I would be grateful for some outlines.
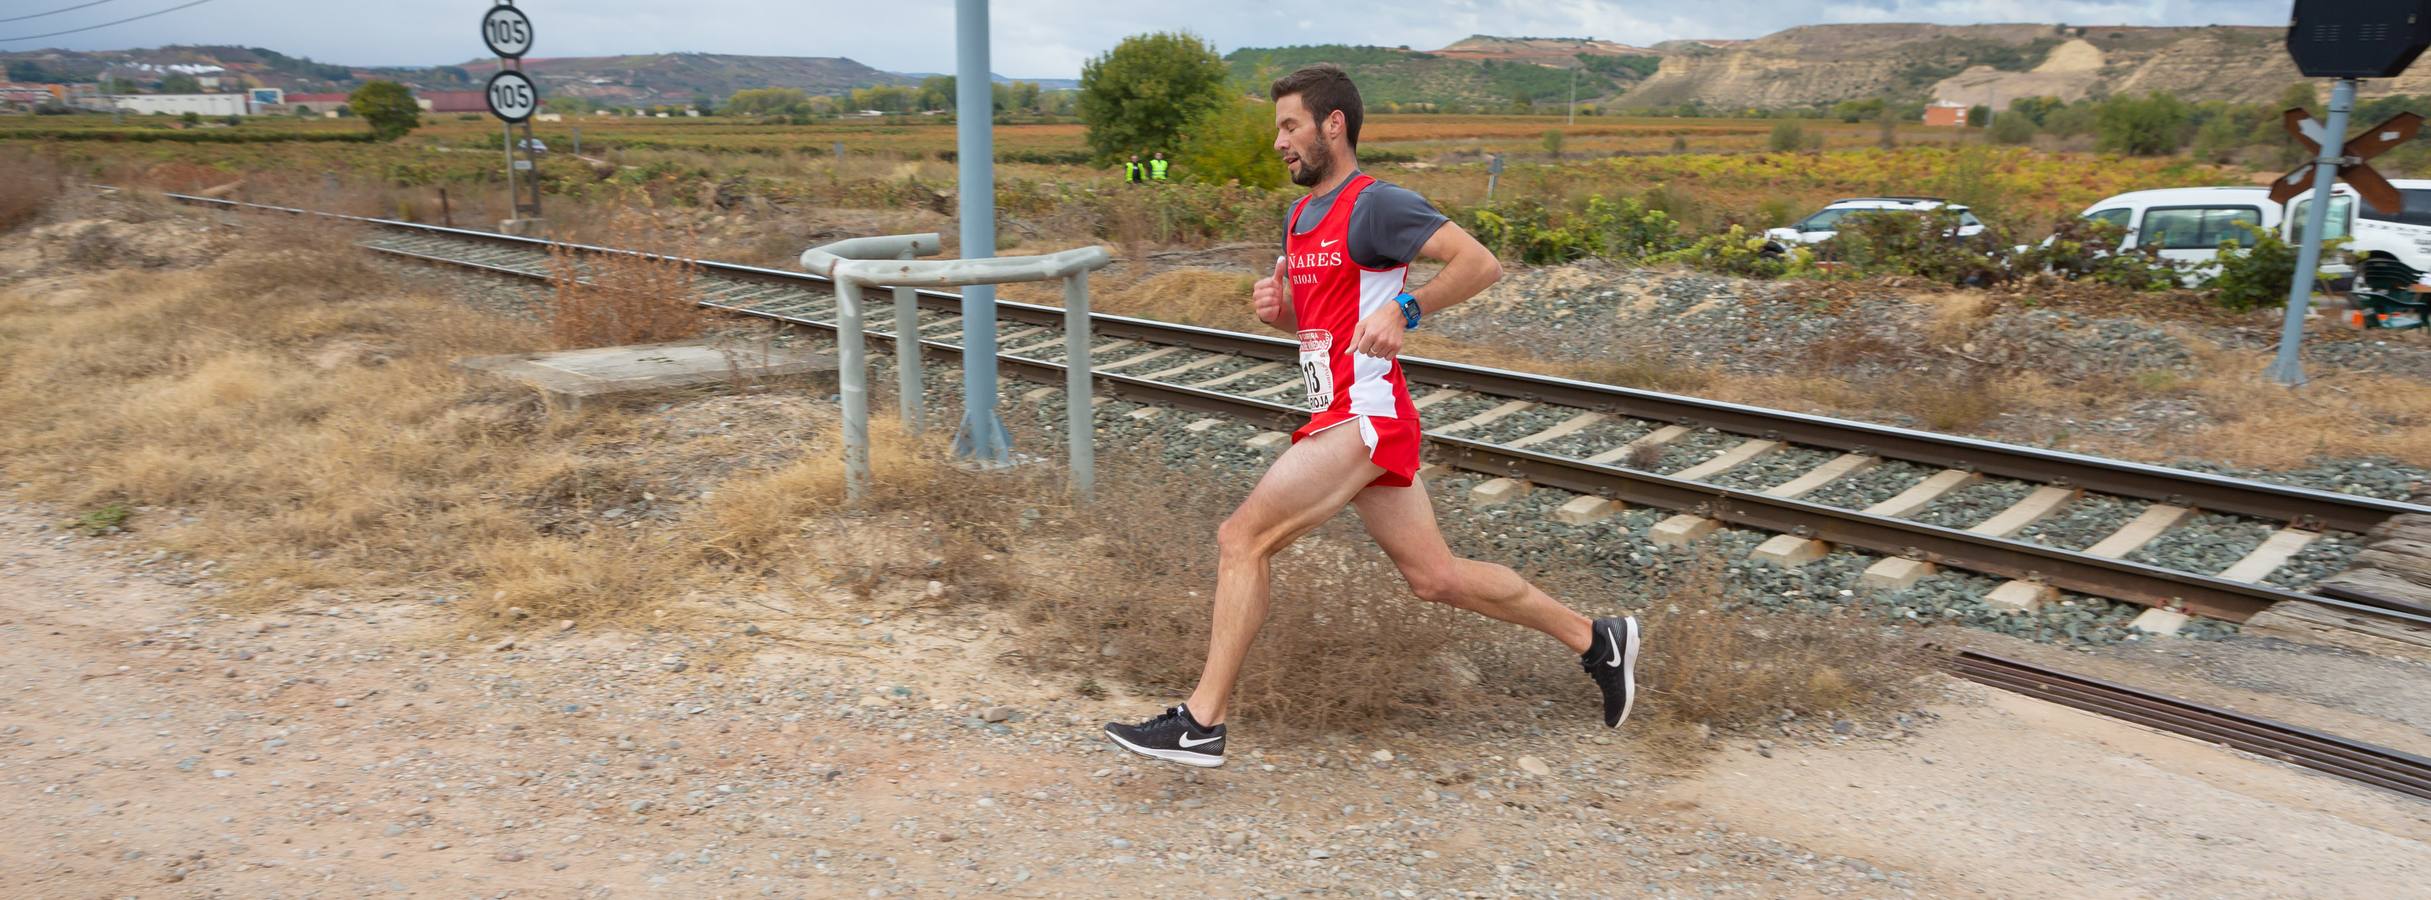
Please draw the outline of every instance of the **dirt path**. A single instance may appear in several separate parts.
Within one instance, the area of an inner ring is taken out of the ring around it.
[[[1916,733],[1726,754],[1705,775],[1682,782],[1639,771],[1628,747],[1569,717],[1530,720],[1491,742],[1410,729],[1281,744],[1210,773],[1131,765],[1095,739],[1095,723],[1145,708],[1146,700],[1077,698],[1004,669],[1009,623],[841,612],[769,618],[753,641],[684,634],[590,634],[539,622],[510,636],[463,633],[458,616],[425,593],[330,599],[263,614],[223,614],[206,603],[194,572],[128,539],[62,535],[32,509],[0,503],[0,799],[0,896],[433,896],[1244,895],[2030,895],[2399,896],[2431,878],[2424,805],[2056,708],[1965,690],[1918,720]]]

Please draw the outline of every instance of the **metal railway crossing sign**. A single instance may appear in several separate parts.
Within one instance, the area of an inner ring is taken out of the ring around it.
[[[483,91],[487,107],[503,124],[503,137],[508,164],[507,183],[516,221],[540,219],[540,186],[534,155],[537,143],[532,137],[530,120],[540,106],[539,89],[530,77],[520,71],[520,58],[532,49],[535,32],[530,18],[509,0],[500,0],[482,16],[481,28],[484,44],[500,58],[499,69],[486,83]],[[519,124],[523,130],[523,141],[515,141],[514,130]],[[521,181],[528,189],[518,185],[517,170],[528,173]]]
[[[2402,195],[2385,177],[2369,165],[2368,161],[2416,137],[2424,121],[2420,114],[2405,112],[2392,117],[2343,144],[2339,152],[2336,177],[2351,184],[2364,201],[2383,213],[2395,215],[2402,204]],[[2291,108],[2283,113],[2284,127],[2314,156],[2320,156],[2327,133],[2325,128],[2300,108]],[[2312,189],[2317,166],[2309,162],[2275,181],[2270,194],[2273,202],[2282,204]]]
[[[2291,57],[2303,75],[2336,79],[2329,101],[2327,123],[2316,127],[2302,110],[2290,110],[2283,116],[2288,130],[2317,154],[2314,163],[2276,181],[2269,196],[2281,203],[2309,190],[2324,199],[2307,210],[2275,359],[2266,372],[2273,382],[2292,387],[2306,383],[2300,354],[2304,318],[2318,279],[2321,245],[2332,203],[2326,200],[2339,177],[2349,178],[2360,197],[2382,212],[2395,213],[2402,204],[2402,195],[2365,161],[2411,138],[2420,130],[2421,118],[2410,113],[2391,118],[2352,142],[2345,137],[2360,78],[2392,78],[2404,72],[2431,44],[2431,0],[2295,0],[2285,41]]]

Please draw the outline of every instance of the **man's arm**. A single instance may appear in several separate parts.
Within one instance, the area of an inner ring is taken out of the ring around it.
[[[1501,278],[1502,268],[1492,252],[1454,223],[1444,221],[1422,245],[1419,256],[1444,262],[1444,268],[1426,283],[1410,291],[1426,316],[1470,299]],[[1350,346],[1355,351],[1372,357],[1389,358],[1399,354],[1407,322],[1398,306],[1386,306],[1363,318],[1358,324]]]

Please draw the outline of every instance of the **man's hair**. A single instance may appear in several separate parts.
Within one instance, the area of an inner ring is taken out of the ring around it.
[[[1335,110],[1344,113],[1345,136],[1351,148],[1356,151],[1363,117],[1363,104],[1358,90],[1346,72],[1338,66],[1330,63],[1320,63],[1302,67],[1274,81],[1270,88],[1270,100],[1277,102],[1287,96],[1299,95],[1310,112],[1315,125],[1320,126]]]

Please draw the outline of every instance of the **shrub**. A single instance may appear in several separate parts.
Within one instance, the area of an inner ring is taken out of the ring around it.
[[[1796,119],[1779,121],[1772,129],[1767,146],[1772,152],[1797,152],[1807,148],[1808,142],[1806,131]]]
[[[1565,214],[1530,198],[1454,212],[1456,220],[1501,258],[1534,264],[1557,264],[1591,256],[1625,260],[1643,259],[1681,246],[1677,223],[1667,214],[1632,198],[1615,201],[1591,195],[1582,211]]]
[[[1952,284],[1985,285],[2006,279],[2008,271],[1999,234],[1989,226],[1974,236],[1958,237],[1961,222],[1957,213],[1946,208],[1925,212],[1872,212],[1849,215],[1839,222],[1836,236],[1819,248],[1824,258],[1843,261],[1860,274],[1914,275]]]
[[[1784,252],[1774,252],[1768,248],[1769,240],[1760,234],[1751,234],[1742,226],[1733,224],[1726,233],[1707,236],[1684,248],[1653,257],[1651,261],[1678,263],[1705,270],[1744,277],[1768,279],[1813,272],[1814,255],[1806,247],[1793,247]]]
[[[2022,145],[2030,143],[2038,130],[2032,118],[2013,108],[1994,119],[1988,133],[1993,142],[2008,145]]]
[[[2083,280],[2140,291],[2172,290],[2180,285],[2181,268],[2151,248],[2118,249],[2126,234],[2122,227],[2106,222],[2071,217],[2058,223],[2048,241],[2028,248],[2010,260],[2010,272],[2020,276],[2048,272],[2072,280]]]
[[[2095,126],[2102,150],[2140,156],[2158,156],[2175,152],[2183,143],[2191,115],[2191,106],[2171,95],[2154,92],[2143,98],[2113,97],[2101,103],[2095,115]]]
[[[2256,237],[2255,243],[2249,248],[2237,246],[2236,241],[2223,241],[2218,256],[2218,271],[2204,283],[2214,293],[2213,300],[2218,306],[2237,312],[2284,305],[2295,277],[2298,247],[2283,240],[2275,232],[2239,223]],[[2345,242],[2344,237],[2325,241],[2324,255]],[[2320,279],[2316,271],[2316,288]]]

